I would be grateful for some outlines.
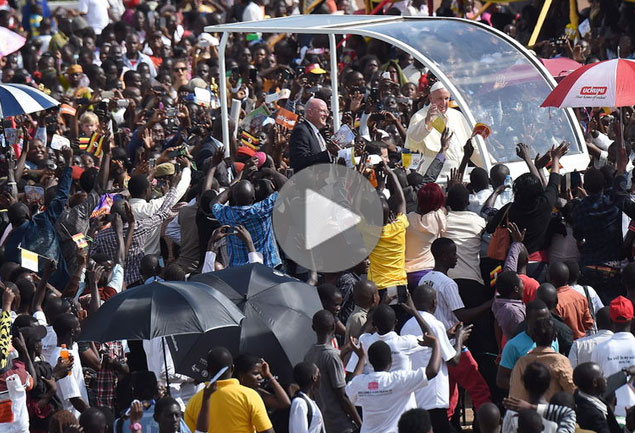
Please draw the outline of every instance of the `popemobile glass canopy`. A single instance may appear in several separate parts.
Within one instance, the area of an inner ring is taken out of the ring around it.
[[[482,155],[487,155],[484,168],[488,169],[497,162],[507,163],[515,176],[526,170],[525,164],[516,156],[515,145],[521,141],[529,145],[533,152],[543,154],[552,146],[564,140],[571,142],[570,150],[561,163],[567,171],[586,169],[589,160],[581,130],[572,109],[541,108],[540,105],[556,84],[549,73],[535,56],[516,41],[500,31],[476,21],[454,18],[345,15],[298,15],[286,17],[205,27],[208,33],[222,32],[219,63],[220,76],[225,76],[225,49],[228,33],[237,32],[328,34],[330,41],[331,71],[333,94],[331,105],[334,112],[339,112],[335,35],[354,34],[379,39],[409,53],[434,73],[450,92],[471,125],[481,122],[491,126],[492,134],[484,141],[477,137],[476,141]],[[227,106],[222,104],[221,109],[223,122],[224,141],[228,143]],[[221,85],[221,101],[227,101],[226,89]],[[339,128],[339,116],[334,116],[335,129]]]

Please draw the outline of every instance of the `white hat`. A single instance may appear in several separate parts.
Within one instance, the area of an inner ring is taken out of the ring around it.
[[[442,82],[438,81],[431,86],[430,93],[434,92],[438,90],[446,89],[446,88]]]

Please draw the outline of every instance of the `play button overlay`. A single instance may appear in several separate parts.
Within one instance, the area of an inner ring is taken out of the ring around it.
[[[362,217],[350,211],[346,208],[308,188],[305,193],[305,216],[306,220],[305,227],[305,244],[306,249],[311,249],[338,235],[361,222]],[[326,224],[322,226],[323,230],[313,230],[309,227],[320,227],[323,220],[319,212],[314,212],[314,209],[320,209],[328,215],[337,215],[342,218],[335,219],[335,224]]]
[[[381,234],[383,219],[382,207],[378,193],[366,178],[354,170],[341,165],[319,164],[304,169],[290,178],[282,188],[276,201],[273,213],[273,225],[277,241],[286,255],[302,267],[321,272],[339,272],[353,267],[366,258],[374,248]]]

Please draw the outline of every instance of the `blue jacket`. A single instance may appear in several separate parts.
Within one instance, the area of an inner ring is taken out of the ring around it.
[[[72,170],[69,166],[65,170],[58,183],[56,196],[52,199],[45,211],[34,215],[31,220],[25,222],[10,233],[5,244],[5,260],[21,263],[21,254],[19,246],[43,256],[56,261],[58,269],[49,282],[57,288],[66,281],[67,272],[55,228],[55,223],[65,208],[69,196],[72,180]],[[44,267],[44,261],[40,259],[39,263],[40,273]]]

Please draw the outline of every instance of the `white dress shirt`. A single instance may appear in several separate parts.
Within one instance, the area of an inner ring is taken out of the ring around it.
[[[149,218],[156,214],[163,203],[166,196],[148,201],[140,198],[131,198],[129,201],[135,219],[139,220]],[[160,246],[161,226],[157,226],[153,231],[146,244],[145,254],[160,254]],[[177,203],[183,196],[189,187],[191,180],[191,169],[188,167],[184,167],[182,173],[181,181],[176,185],[176,191]]]
[[[289,417],[289,433],[324,433],[324,422],[322,414],[319,408],[315,402],[305,394],[301,393],[305,398],[300,397],[292,399]],[[308,421],[308,408],[305,399],[308,399],[311,406],[312,417],[310,423]]]
[[[322,136],[318,128],[311,122],[307,120],[306,121],[310,126],[317,137],[321,150],[324,151],[326,150],[326,144],[325,140]]]

